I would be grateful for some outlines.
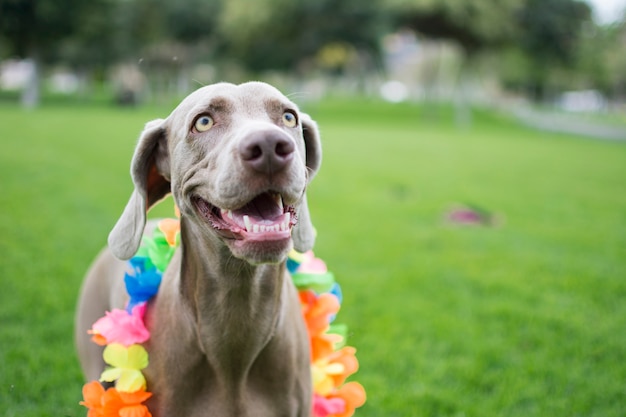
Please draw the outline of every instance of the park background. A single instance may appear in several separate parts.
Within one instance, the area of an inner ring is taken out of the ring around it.
[[[144,122],[167,115],[180,99],[195,88],[218,81],[242,82],[253,78],[277,85],[320,124],[324,149],[322,170],[309,189],[311,211],[319,234],[316,249],[343,286],[345,302],[337,320],[349,326],[349,343],[357,348],[361,368],[354,378],[365,386],[369,400],[356,416],[622,416],[626,414],[626,161],[626,19],[624,2],[557,0],[258,0],[0,0],[0,268],[0,416],[85,416],[80,404],[82,380],[73,344],[73,320],[76,298],[84,272],[105,242],[130,193],[129,159]],[[171,215],[171,201],[158,206],[153,216]]]

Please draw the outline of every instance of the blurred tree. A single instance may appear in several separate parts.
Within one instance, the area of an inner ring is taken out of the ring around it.
[[[516,15],[523,6],[523,0],[387,0],[392,8],[391,18],[394,25],[409,28],[427,37],[451,40],[460,46],[462,51],[461,65],[456,93],[456,119],[458,124],[466,125],[471,123],[471,113],[466,95],[469,75],[474,67],[477,56],[483,51],[497,49],[514,41],[517,35],[516,28],[512,21],[512,17]]]
[[[153,17],[154,36],[144,42],[144,47],[140,50],[142,55],[142,68],[149,69],[151,84],[151,96],[156,99],[165,98],[172,95],[181,95],[188,91],[190,82],[189,77],[190,68],[199,62],[206,61],[210,58],[215,47],[215,35],[219,17],[223,4],[223,0],[134,0],[149,4],[160,14]],[[144,19],[141,13],[139,18]]]
[[[37,66],[60,59],[81,71],[104,73],[114,62],[139,63],[154,78],[162,78],[161,85],[185,78],[185,68],[213,57],[226,58],[251,71],[292,70],[317,65],[329,72],[341,74],[350,62],[353,67],[359,67],[362,50],[377,56],[380,36],[384,29],[410,28],[428,37],[452,40],[462,48],[464,59],[459,89],[462,98],[464,74],[470,71],[476,58],[484,52],[506,51],[503,61],[513,83],[531,91],[536,98],[543,98],[557,74],[579,72],[607,91],[614,84],[624,84],[624,32],[623,25],[600,31],[598,36],[589,36],[589,28],[594,29],[588,4],[575,0],[367,0],[258,0],[253,3],[241,0],[0,0],[0,46],[11,54],[31,59]],[[38,70],[23,95],[23,102],[31,107],[38,101]]]
[[[622,19],[608,25],[591,25],[584,31],[577,54],[576,66],[572,68],[574,69],[578,88],[591,88],[600,90],[604,95],[612,99],[617,100],[626,98],[626,14]]]
[[[387,0],[392,8],[392,19],[396,25],[408,27],[428,37],[434,38],[447,39],[457,42],[469,57],[482,50],[499,47],[513,41],[517,35],[513,17],[523,8],[524,0]]]
[[[23,106],[32,107],[39,103],[40,67],[41,63],[52,58],[57,43],[71,35],[76,29],[80,21],[88,15],[91,8],[98,4],[98,1],[68,0],[0,0],[0,34],[8,48],[8,53],[23,58],[28,58],[33,62],[34,70],[30,80],[22,95]]]
[[[165,16],[164,24],[169,35],[176,40],[188,44],[192,44],[211,39],[215,33],[221,11],[223,7],[223,1],[219,0],[179,0],[175,1],[165,0],[160,0]]]
[[[622,100],[626,100],[626,10],[624,15],[619,23],[613,27],[609,29],[609,42],[605,43],[606,46],[604,50],[603,58],[608,67],[607,73],[609,90],[606,91],[609,95]]]
[[[236,59],[249,68],[256,71],[271,69],[293,69],[306,58],[312,57],[327,44],[342,42],[349,44],[356,48],[377,52],[380,32],[380,14],[379,1],[345,0],[339,2],[332,0],[260,0],[254,3],[253,8],[247,0],[230,0],[225,2],[219,25],[220,51],[223,55]]]
[[[97,71],[103,72],[109,65],[120,57],[121,45],[127,44],[121,35],[122,31],[120,23],[120,3],[115,0],[91,0],[90,9],[81,16],[70,35],[61,40],[57,44],[56,58],[60,61],[70,65],[82,73]]]
[[[526,0],[525,5],[518,18],[519,31],[518,45],[530,59],[529,89],[532,97],[538,100],[546,99],[546,88],[553,68],[567,68],[575,65],[582,45],[584,30],[593,25],[591,9],[587,3],[574,0]]]
[[[507,50],[509,68],[518,82],[523,82],[533,97],[539,100],[545,98],[547,86],[556,69],[561,70],[573,65],[577,60],[585,28],[592,24],[590,7],[587,3],[576,0],[387,0],[392,7],[395,24],[411,28],[425,36],[452,40],[459,44],[465,53],[465,68],[470,67],[475,56],[482,51],[490,52]]]

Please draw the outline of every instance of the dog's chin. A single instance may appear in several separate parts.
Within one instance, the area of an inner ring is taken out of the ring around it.
[[[258,195],[238,209],[230,210],[222,209],[197,196],[192,199],[197,212],[201,218],[222,240],[228,247],[235,257],[245,260],[251,264],[274,263],[279,263],[285,260],[293,245],[291,234],[292,228],[297,222],[294,206],[284,205],[280,194],[273,192],[266,192]]]
[[[293,246],[291,237],[286,239],[267,241],[264,242],[250,241],[244,239],[230,240],[226,239],[225,242],[234,256],[244,260],[253,265],[264,264],[276,264],[285,261],[289,252]]]

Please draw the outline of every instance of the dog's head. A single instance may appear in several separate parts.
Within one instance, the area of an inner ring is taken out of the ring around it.
[[[225,244],[235,256],[252,263],[281,262],[292,247],[302,252],[312,248],[315,237],[308,210],[305,189],[321,164],[321,150],[317,125],[293,103],[272,86],[254,82],[238,85],[222,83],[201,88],[188,96],[167,118],[148,122],[141,135],[132,160],[131,173],[135,188],[123,213],[109,236],[109,245],[114,254],[122,260],[133,256],[140,243],[148,209],[171,192],[184,220],[204,237]]]

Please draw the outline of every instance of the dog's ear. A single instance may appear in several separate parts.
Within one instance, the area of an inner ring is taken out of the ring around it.
[[[316,174],[321,164],[322,154],[321,143],[317,124],[311,119],[309,115],[301,113],[301,122],[306,153],[306,165],[308,173],[308,182],[310,182]],[[306,197],[306,195],[304,195],[297,211],[298,215],[298,222],[294,228],[292,235],[295,249],[300,252],[305,252],[313,248],[315,241],[315,230],[312,223]]]
[[[158,119],[147,123],[140,137],[131,162],[131,176],[135,187],[121,216],[109,235],[108,240],[109,247],[115,256],[123,260],[131,258],[136,252],[141,242],[146,220],[146,216],[148,209],[169,194],[171,189],[170,180],[170,164],[167,143],[167,132],[164,119]]]

